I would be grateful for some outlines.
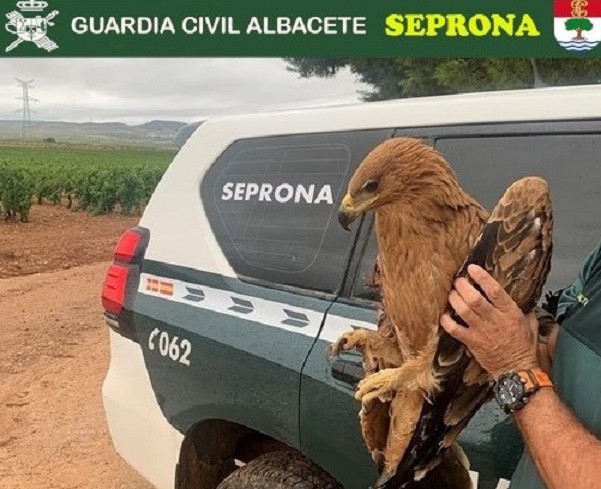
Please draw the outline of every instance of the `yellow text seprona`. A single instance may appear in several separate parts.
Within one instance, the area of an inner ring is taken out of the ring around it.
[[[527,14],[520,15],[512,14],[476,14],[469,16],[461,14],[404,14],[394,13],[385,18],[385,32],[387,36],[427,36],[432,37],[437,36],[460,37],[474,36],[478,37],[491,36],[497,37],[501,36],[534,37],[540,36],[540,32],[531,16]]]

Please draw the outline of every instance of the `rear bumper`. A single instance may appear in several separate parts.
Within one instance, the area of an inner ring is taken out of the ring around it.
[[[175,485],[175,472],[183,439],[183,435],[173,428],[164,417],[157,403],[145,365],[141,348],[138,344],[110,330],[110,347],[111,357],[109,369],[102,388],[104,408],[112,441],[117,453],[140,474],[158,489],[173,489]]]

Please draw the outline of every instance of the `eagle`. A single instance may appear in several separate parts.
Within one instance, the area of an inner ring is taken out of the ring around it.
[[[553,316],[536,306],[551,267],[553,217],[549,186],[545,179],[535,176],[521,178],[510,186],[490,214],[461,187],[451,166],[438,151],[419,139],[401,136],[387,140],[371,150],[353,174],[338,213],[339,222],[345,229],[365,212],[374,211],[378,252],[374,268],[374,285],[381,295],[377,330],[356,329],[343,335],[328,348],[331,356],[356,348],[362,355],[365,376],[359,383],[354,397],[361,401],[360,422],[364,441],[379,469],[378,489],[420,488],[470,488],[469,462],[456,442],[458,436],[481,406],[492,398],[493,379],[471,356],[464,346],[439,327],[439,317],[448,310],[458,322],[465,325],[449,305],[448,298],[455,278],[467,276],[467,266],[472,263],[482,266],[498,281],[526,314],[535,310],[540,323],[539,334],[547,334]]]

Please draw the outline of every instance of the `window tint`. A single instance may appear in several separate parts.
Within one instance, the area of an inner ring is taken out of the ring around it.
[[[508,186],[517,179],[526,176],[537,175],[549,181],[554,209],[554,248],[551,274],[546,285],[546,290],[555,290],[570,284],[574,279],[582,262],[601,237],[601,148],[601,135],[551,135],[545,136],[491,137],[437,140],[436,147],[452,165],[463,187],[487,209],[491,211]]]
[[[336,291],[341,281],[352,242],[353,234],[343,231],[337,220],[337,208],[347,189],[348,181],[354,170],[367,153],[388,135],[388,131],[368,131],[362,132],[265,138],[239,141],[230,146],[211,169],[202,184],[202,198],[213,230],[225,254],[235,271],[240,275],[275,283],[328,292]]]
[[[373,286],[373,278],[375,261],[377,256],[377,240],[374,228],[372,227],[365,249],[362,255],[359,268],[353,289],[352,296],[362,299],[372,301],[379,301],[380,299],[379,295]]]

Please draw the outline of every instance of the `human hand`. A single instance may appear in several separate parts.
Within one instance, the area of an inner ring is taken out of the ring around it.
[[[447,312],[441,317],[440,324],[449,334],[464,344],[482,367],[489,372],[496,381],[501,374],[540,367],[537,352],[538,322],[534,313],[524,315],[517,305],[496,280],[482,268],[471,264],[467,269],[471,278],[479,285],[491,302],[487,301],[473,285],[465,278],[457,279],[449,296],[449,302],[457,314],[468,324],[468,328],[458,324]]]

